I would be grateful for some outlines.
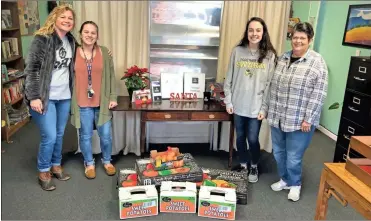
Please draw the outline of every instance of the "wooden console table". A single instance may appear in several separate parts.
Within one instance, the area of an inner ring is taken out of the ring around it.
[[[348,203],[367,219],[371,221],[371,188],[369,187],[345,169],[345,163],[325,163],[324,166],[325,166],[322,172],[320,184],[317,199],[316,212],[315,216],[315,220],[324,220],[326,219],[328,200],[332,195],[343,204],[344,207]],[[337,193],[341,195],[341,197],[338,196]]]
[[[140,146],[140,150],[142,157],[145,150],[146,126],[146,121],[219,121],[217,122],[227,121],[231,122],[229,145],[229,156],[228,167],[231,168],[232,164],[233,148],[234,134],[233,115],[229,115],[226,111],[225,106],[223,106],[218,102],[213,101],[207,102],[200,100],[191,102],[163,100],[161,102],[148,104],[135,105],[135,103],[131,103],[128,96],[118,96],[118,106],[113,109],[113,111],[141,111],[141,125]]]

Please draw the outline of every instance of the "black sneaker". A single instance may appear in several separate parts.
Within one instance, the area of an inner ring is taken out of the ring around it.
[[[248,177],[249,182],[254,183],[258,182],[258,168],[256,167],[250,167],[250,169]]]
[[[236,165],[231,168],[231,171],[235,171],[240,172],[244,170],[246,170],[248,169],[244,167],[240,164]]]

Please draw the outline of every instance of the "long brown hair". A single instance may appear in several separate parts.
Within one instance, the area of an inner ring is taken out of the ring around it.
[[[269,51],[271,51],[275,56],[277,59],[277,53],[272,44],[270,40],[270,36],[269,35],[267,26],[264,20],[258,17],[252,17],[247,23],[243,38],[241,40],[238,46],[249,46],[248,33],[249,24],[254,21],[260,22],[263,27],[263,35],[261,40],[259,43],[259,57],[258,62],[261,63],[262,63],[263,59],[267,56]]]
[[[75,13],[73,9],[70,6],[66,5],[60,5],[56,7],[55,7],[51,13],[48,16],[43,26],[33,34],[36,35],[48,35],[52,34],[55,30],[55,24],[58,17],[62,14],[67,11],[71,11],[73,15],[74,24],[73,25],[73,29],[75,25]]]

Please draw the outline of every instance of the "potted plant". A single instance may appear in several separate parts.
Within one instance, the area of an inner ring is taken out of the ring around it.
[[[130,100],[131,98],[134,90],[142,90],[148,87],[149,81],[149,73],[147,68],[140,68],[136,65],[135,65],[133,66],[132,66],[126,70],[124,76],[120,79],[124,80],[129,94]]]

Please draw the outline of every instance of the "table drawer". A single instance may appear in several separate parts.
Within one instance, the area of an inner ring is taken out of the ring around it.
[[[188,120],[189,116],[190,115],[186,112],[147,112],[146,115],[146,120],[157,121],[155,120],[168,121],[177,121]]]
[[[201,120],[210,121],[227,121],[230,119],[230,115],[226,112],[214,113],[216,112],[203,112],[201,113],[191,113],[191,120],[198,120],[203,121]]]

